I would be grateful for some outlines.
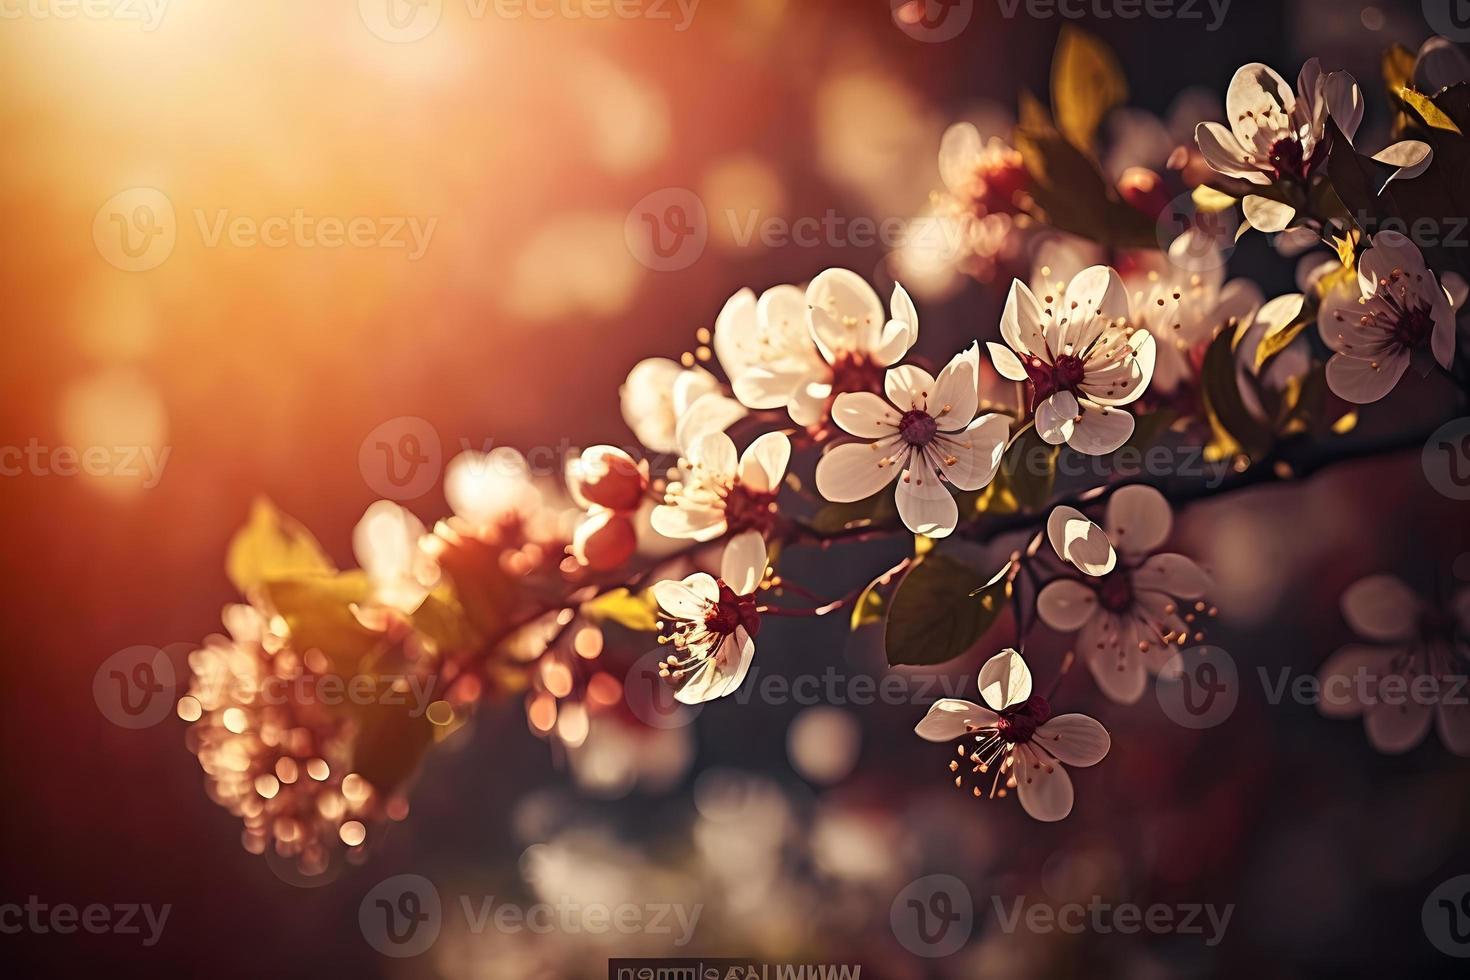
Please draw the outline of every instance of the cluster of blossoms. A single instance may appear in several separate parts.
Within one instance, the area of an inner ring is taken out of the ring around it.
[[[246,843],[322,867],[333,846],[361,847],[371,821],[398,814],[409,766],[383,766],[367,750],[391,739],[433,741],[482,696],[521,697],[530,729],[575,752],[594,731],[632,731],[619,653],[657,656],[657,677],[686,705],[720,699],[742,687],[766,618],[882,608],[892,629],[898,603],[864,599],[966,564],[941,539],[1035,533],[988,582],[931,614],[973,623],[971,602],[988,605],[984,629],[947,655],[979,649],[1003,596],[1013,599],[1016,644],[987,659],[978,676],[982,702],[938,701],[916,728],[924,740],[962,742],[950,773],[970,765],[977,797],[1015,794],[1032,818],[1058,821],[1074,806],[1068,768],[1096,765],[1110,750],[1108,731],[1085,714],[1052,715],[1056,686],[1034,693],[1025,634],[1038,623],[1073,640],[1056,682],[1079,660],[1105,699],[1133,705],[1181,648],[1203,642],[1212,577],[1190,557],[1165,549],[1174,521],[1167,495],[1146,482],[1116,483],[1052,497],[1062,452],[1102,458],[1166,430],[1201,433],[1224,468],[1283,476],[1277,447],[1309,430],[1346,432],[1357,416],[1310,408],[1302,395],[1317,374],[1341,401],[1363,405],[1386,397],[1412,365],[1453,374],[1462,280],[1405,237],[1314,211],[1329,196],[1333,154],[1352,154],[1365,109],[1356,81],[1308,61],[1294,89],[1266,65],[1245,65],[1228,87],[1225,124],[1139,123],[1108,152],[1109,206],[1159,217],[1173,187],[1240,204],[1249,228],[1319,237],[1337,252],[1300,278],[1301,291],[1267,300],[1252,282],[1229,278],[1219,237],[1191,228],[1150,250],[1046,225],[1061,188],[1037,186],[1036,141],[984,139],[967,123],[944,134],[933,218],[959,229],[959,267],[985,281],[1024,251],[1034,264],[1009,285],[999,317],[940,364],[919,355],[919,305],[897,280],[886,304],[872,284],[846,268],[825,269],[807,282],[736,291],[681,359],[651,358],[632,367],[621,389],[621,412],[642,448],[597,445],[569,454],[538,475],[514,449],[462,453],[444,473],[450,516],[429,527],[396,502],[373,503],[353,533],[359,571],[338,573],[308,539],[276,525],[248,536],[237,582],[249,603],[227,611],[230,637],[213,637],[189,660],[195,681],[179,709],[215,797],[245,821]],[[1470,605],[1424,603],[1392,580],[1376,577],[1349,590],[1343,609],[1366,644],[1345,649],[1322,670],[1445,680],[1465,670]],[[384,727],[382,714],[261,700],[268,681],[342,670],[430,681],[438,697],[421,729]],[[779,574],[786,549],[876,535],[920,536],[912,555],[852,593],[825,601]],[[1375,746],[1399,752],[1419,742],[1434,718],[1446,746],[1470,753],[1467,711],[1357,699],[1332,704],[1335,715],[1362,713]],[[1431,172],[1431,144],[1409,138],[1371,157],[1403,182]],[[1006,461],[1020,442],[1049,454],[1041,498],[1027,500]],[[1459,65],[1428,46],[1418,60],[1437,83]],[[934,663],[930,654],[889,647],[891,664]]]

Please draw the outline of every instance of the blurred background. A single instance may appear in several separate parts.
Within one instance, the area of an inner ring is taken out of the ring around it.
[[[1114,734],[1111,757],[1074,777],[1079,805],[1063,824],[1035,824],[1010,801],[976,801],[949,786],[949,750],[911,736],[929,698],[898,705],[712,703],[687,727],[610,732],[600,758],[558,758],[527,730],[518,706],[484,712],[431,755],[411,794],[413,810],[363,865],[312,883],[240,848],[238,821],[210,802],[177,718],[127,731],[98,711],[92,681],[104,659],[129,646],[199,642],[235,595],[223,572],[224,545],[262,493],[305,524],[344,565],[354,521],[382,493],[360,450],[378,427],[425,419],[445,461],[462,447],[629,444],[616,389],[636,360],[686,351],[735,289],[800,281],[842,264],[891,289],[890,249],[851,228],[918,215],[940,182],[935,163],[941,132],[954,119],[1004,119],[1023,90],[1043,95],[1061,18],[966,1],[929,18],[967,17],[952,39],[901,27],[885,0],[735,0],[629,5],[639,16],[586,16],[594,5],[167,0],[70,5],[57,0],[0,2],[0,186],[3,442],[36,459],[0,480],[4,627],[0,749],[6,786],[2,901],[173,905],[156,945],[125,935],[0,934],[0,951],[27,976],[83,967],[101,975],[603,976],[608,955],[700,954],[861,963],[878,977],[1464,975],[1427,940],[1420,908],[1437,883],[1470,870],[1470,766],[1430,738],[1406,756],[1378,756],[1357,723],[1325,720],[1311,706],[1270,704],[1255,669],[1309,673],[1351,636],[1337,608],[1343,587],[1373,571],[1466,584],[1464,508],[1426,485],[1416,450],[1335,470],[1302,486],[1255,490],[1181,514],[1175,539],[1221,578],[1216,642],[1248,676],[1229,722],[1200,732],[1177,727],[1150,696],[1132,709],[1103,702],[1082,675],[1068,681],[1067,709],[1094,713]],[[1369,92],[1367,131],[1387,131],[1377,61],[1391,41],[1414,48],[1432,32],[1419,3],[1233,2],[1221,19],[1081,19],[1119,54],[1135,106],[1161,116],[1189,85],[1222,92],[1240,63],[1265,60],[1291,79],[1307,56],[1355,73]],[[359,904],[379,880],[407,872],[429,877],[445,900],[680,902],[704,906],[694,943],[679,951],[664,937],[479,932],[451,911],[432,950],[409,960],[378,956],[359,928]],[[1185,935],[1004,933],[990,896],[1236,906],[1222,943]],[[761,636],[763,671],[883,676],[881,638],[836,622],[780,623]],[[959,877],[977,909],[971,940],[951,957],[918,958],[890,925],[890,905],[910,883],[934,873]],[[992,338],[1005,287],[966,281],[922,301],[921,353],[939,359],[974,337]],[[703,241],[669,258],[630,247],[630,226],[691,192],[706,211]],[[1231,259],[1270,295],[1292,289],[1292,266],[1252,235]],[[834,595],[892,561],[857,551],[852,569],[811,560],[805,582]],[[828,216],[847,226],[810,242],[764,240],[749,228]],[[73,476],[55,447],[128,447]],[[446,511],[437,480],[407,504],[428,521]],[[972,691],[979,655],[930,672]],[[1396,397],[1375,414],[1388,428],[1412,411]],[[1067,641],[1040,634],[1030,655],[1059,656]]]

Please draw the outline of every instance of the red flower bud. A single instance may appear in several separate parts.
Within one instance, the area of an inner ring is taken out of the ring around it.
[[[594,508],[580,522],[575,531],[571,548],[572,554],[579,564],[597,571],[608,571],[620,567],[632,557],[637,547],[636,533],[631,519],[606,508]]]
[[[648,486],[648,475],[645,466],[635,462],[627,453],[613,446],[601,445],[586,449],[580,457],[570,462],[567,469],[568,485],[572,492],[587,503],[619,512],[629,512],[638,509]]]

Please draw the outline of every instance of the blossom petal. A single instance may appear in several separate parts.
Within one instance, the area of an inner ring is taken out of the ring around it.
[[[1070,392],[1060,391],[1051,395],[1037,407],[1035,415],[1036,431],[1047,444],[1056,445],[1069,440],[1075,431],[1076,420],[1081,411],[1077,400]]]
[[[1357,404],[1367,404],[1378,401],[1391,391],[1409,366],[1411,356],[1403,349],[1396,349],[1376,359],[1352,357],[1341,353],[1334,354],[1327,364],[1326,379],[1332,392],[1347,401]]]
[[[1296,216],[1296,209],[1289,205],[1258,195],[1247,195],[1241,202],[1244,217],[1252,227],[1265,233],[1277,233],[1285,230]]]
[[[1009,434],[1010,418],[997,414],[987,414],[975,420],[961,433],[939,433],[933,444],[935,450],[942,455],[941,466],[943,477],[959,490],[977,490],[989,484],[993,480],[1005,453]]]
[[[687,704],[696,704],[720,698],[738,689],[748,673],[754,652],[754,641],[743,628],[725,637],[717,650],[676,693],[676,701]]]
[[[1094,679],[1103,694],[1115,703],[1132,704],[1141,699],[1147,684],[1147,673],[1139,650],[1137,632],[1133,624],[1111,614],[1094,617],[1084,625],[1077,638],[1077,654],[1085,660]]]
[[[883,398],[871,392],[845,392],[837,395],[832,408],[832,420],[843,430],[853,435],[870,439],[894,436],[902,415]]]
[[[718,587],[713,577],[703,572],[692,575],[681,581],[665,580],[656,583],[651,587],[654,597],[661,609],[673,617],[688,620],[697,620],[703,616],[708,605],[718,599]]]
[[[1068,506],[1060,506],[1053,509],[1047,520],[1048,540],[1059,557],[1072,564],[1085,574],[1099,577],[1110,572],[1116,567],[1117,556],[1105,532],[1076,509]]]
[[[1068,578],[1058,578],[1047,584],[1040,592],[1037,598],[1037,614],[1048,627],[1059,632],[1073,632],[1078,630],[1098,612],[1099,606],[1096,592],[1074,579]]]
[[[1470,703],[1462,693],[1456,698],[1442,696],[1438,703],[1436,717],[1436,729],[1443,744],[1454,754],[1460,756],[1470,756]]]
[[[992,727],[999,717],[988,709],[968,701],[956,699],[942,699],[932,704],[925,716],[914,730],[920,737],[932,742],[950,742],[962,738],[974,729]]]
[[[1246,179],[1254,183],[1266,184],[1268,180],[1259,168],[1246,161],[1246,152],[1235,135],[1217,122],[1202,122],[1196,127],[1195,138],[1202,155],[1211,168],[1223,175]]]
[[[1168,538],[1172,525],[1172,511],[1162,493],[1155,488],[1144,484],[1133,484],[1121,488],[1114,492],[1109,500],[1106,511],[1105,527],[1109,540],[1126,555],[1141,557],[1157,549]]]
[[[747,447],[740,461],[740,482],[748,488],[760,492],[773,492],[778,490],[790,460],[791,448],[789,437],[783,432],[770,432],[760,436]]]
[[[985,703],[998,712],[1022,703],[1029,699],[1032,693],[1033,685],[1031,673],[1025,661],[1016,650],[1007,648],[987,660],[981,667],[978,678],[980,694]]]
[[[1324,78],[1322,84],[1322,95],[1329,113],[1349,143],[1353,141],[1363,118],[1365,107],[1360,88],[1351,74],[1345,71],[1334,71]]]
[[[902,459],[890,459],[888,454],[899,449],[899,438],[895,436],[877,443],[850,443],[834,447],[825,453],[816,466],[815,481],[818,491],[825,500],[840,503],[855,502],[871,496],[892,482],[901,470]]]
[[[937,538],[947,536],[953,532],[958,522],[958,505],[945,484],[941,481],[924,453],[912,453],[907,470],[897,484],[896,501],[898,512],[906,527],[915,533]]]
[[[1027,745],[1017,746],[1016,778],[1018,785],[1018,795],[1023,809],[1035,819],[1046,822],[1062,820],[1071,812],[1074,801],[1074,791],[1070,778],[1062,764]]]
[[[1041,323],[1041,308],[1036,298],[1029,288],[1019,280],[1013,280],[1005,305],[1000,323],[1002,338],[1017,354],[1024,355],[1045,351],[1045,339]]]
[[[1084,767],[1095,765],[1105,757],[1110,747],[1110,735],[1101,723],[1086,715],[1071,713],[1057,716],[1038,727],[1035,736],[1037,743],[1048,753],[1066,765]]]
[[[1248,146],[1253,144],[1255,124],[1251,121],[1258,117],[1269,105],[1279,106],[1285,115],[1290,116],[1296,106],[1296,97],[1290,86],[1279,73],[1263,63],[1250,63],[1240,67],[1232,78],[1226,94],[1226,115],[1234,132],[1241,144]]]
[[[1183,599],[1199,599],[1213,584],[1209,575],[1193,560],[1183,555],[1171,553],[1154,554],[1133,572],[1134,589],[1161,592]]]
[[[885,375],[885,392],[889,400],[901,411],[907,411],[912,408],[925,409],[933,402],[937,384],[934,378],[921,368],[911,365],[901,365],[888,370]]]
[[[722,535],[727,528],[727,516],[723,507],[662,504],[653,508],[650,514],[650,524],[657,533],[668,538],[701,541],[711,541]]]
[[[1399,579],[1388,575],[1373,575],[1357,581],[1346,589],[1340,599],[1344,617],[1356,633],[1365,638],[1382,641],[1406,641],[1414,638],[1420,612],[1423,607],[1423,601]]]
[[[731,481],[738,475],[739,455],[733,440],[723,432],[710,432],[700,437],[688,451],[688,458],[691,464],[710,476],[726,481]]]
[[[862,277],[848,269],[832,268],[817,275],[807,287],[806,297],[813,336],[825,358],[830,362],[838,351],[868,351],[876,346],[886,320],[879,296]]]
[[[1408,751],[1422,742],[1433,720],[1433,705],[1416,700],[1411,691],[1414,678],[1405,677],[1405,693],[1388,700],[1378,700],[1365,707],[1365,728],[1370,742],[1377,750],[1386,754],[1397,754]]]
[[[1361,645],[1348,645],[1337,651],[1319,668],[1317,675],[1321,692],[1318,707],[1322,716],[1338,719],[1356,717],[1363,713],[1375,682],[1387,673],[1387,668],[1394,658],[1402,653],[1401,649]]]
[[[1106,455],[1117,450],[1132,436],[1135,424],[1132,414],[1118,408],[1110,408],[1085,400],[1080,405],[1080,413],[1066,442],[1073,449],[1087,455]]]
[[[956,431],[966,426],[974,419],[978,404],[979,357],[978,343],[972,343],[970,347],[956,355],[941,371],[936,379],[931,402],[933,413],[942,431]]]
[[[946,186],[952,192],[963,192],[973,179],[982,154],[982,140],[976,126],[967,122],[959,122],[948,127],[942,137],[938,160],[940,175]]]
[[[1012,381],[1026,381],[1028,376],[1019,358],[1011,349],[1003,345],[992,342],[986,342],[987,349],[996,370],[1002,377]]]
[[[760,532],[752,530],[741,533],[730,540],[723,553],[721,564],[721,579],[738,595],[752,595],[764,577],[767,566],[767,551],[765,542]]]
[[[698,397],[678,420],[675,435],[678,446],[686,448],[698,441],[703,435],[710,433],[722,433],[731,425],[748,414],[746,408],[734,399],[718,393],[710,393]]]

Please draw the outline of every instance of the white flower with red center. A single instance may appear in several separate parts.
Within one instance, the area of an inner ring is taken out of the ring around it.
[[[951,198],[963,213],[978,219],[990,214],[1014,214],[1022,209],[1017,198],[1030,186],[1030,177],[1019,151],[998,137],[982,138],[976,126],[967,122],[952,124],[942,136],[938,163],[941,177]]]
[[[1157,345],[1150,331],[1135,328],[1130,322],[1128,292],[1114,269],[1096,265],[1080,272],[1063,291],[1044,292],[1040,300],[1023,282],[1013,281],[999,328],[1006,345],[986,344],[998,373],[1010,380],[1028,382],[1037,433],[1050,444],[1066,443],[1079,452],[1095,456],[1114,452],[1133,434],[1134,418],[1121,408],[1142,396],[1153,374]]]
[[[794,393],[787,409],[795,422],[813,428],[826,423],[834,398],[844,393],[882,391],[885,370],[902,359],[918,338],[918,315],[914,304],[902,286],[896,283],[891,300],[891,316],[886,316],[877,292],[855,272],[835,267],[818,274],[807,287],[805,298],[810,335],[826,367],[819,379],[808,379]]]
[[[889,370],[884,381],[887,400],[870,392],[848,392],[837,396],[832,409],[833,421],[847,433],[873,441],[836,445],[820,459],[815,472],[816,489],[830,502],[854,502],[872,496],[897,479],[896,501],[900,516],[909,530],[936,538],[951,534],[958,522],[958,507],[947,486],[977,491],[993,479],[1007,445],[1010,419],[995,413],[977,417],[979,346],[974,345],[951,360],[936,379],[921,369],[906,365]]]
[[[1261,63],[1246,64],[1236,72],[1227,91],[1226,110],[1229,128],[1217,122],[1201,122],[1194,133],[1201,152],[1213,170],[1263,186],[1282,181],[1305,183],[1327,159],[1326,122],[1330,115],[1350,143],[1354,137],[1364,114],[1361,92],[1352,76],[1342,70],[1325,75],[1315,57],[1301,67],[1296,93],[1276,71]]]
[[[963,786],[963,774],[958,774],[965,761],[972,766],[971,773],[983,777],[993,772],[988,796],[1004,796],[1014,788],[1025,811],[1036,820],[1055,821],[1065,818],[1072,810],[1075,792],[1065,766],[1089,767],[1101,761],[1110,749],[1110,735],[1094,718],[1080,714],[1052,715],[1048,700],[1032,692],[1032,678],[1026,663],[1016,651],[1007,648],[987,661],[979,673],[980,694],[988,707],[958,699],[943,699],[934,703],[915,730],[920,737],[933,742],[959,741],[958,754],[963,760],[949,763],[957,787]],[[976,798],[986,795],[978,784],[971,791]]]
[[[818,351],[810,330],[805,292],[795,285],[778,285],[765,290],[758,298],[750,288],[740,290],[726,302],[715,322],[712,340],[713,351],[731,383],[736,399],[747,408],[761,410],[787,407],[810,386],[826,384],[831,370]]]
[[[1357,280],[1330,290],[1318,312],[1318,328],[1323,340],[1334,353],[1327,366],[1326,378],[1332,391],[1347,401],[1363,404],[1381,400],[1395,385],[1414,359],[1427,371],[1430,355],[1446,370],[1452,366],[1455,347],[1455,303],[1450,293],[1426,266],[1421,252],[1407,237],[1395,232],[1383,231],[1373,236],[1373,245],[1360,257]]]
[[[718,379],[700,367],[684,367],[668,358],[648,358],[633,366],[620,390],[622,417],[642,444],[654,452],[679,452],[707,432],[724,430],[747,414],[745,407],[724,393]]]
[[[1142,263],[1123,278],[1130,295],[1132,323],[1153,335],[1157,346],[1154,370],[1148,389],[1155,394],[1169,395],[1198,376],[1203,350],[1219,329],[1252,320],[1264,300],[1258,286],[1246,279],[1225,280],[1225,262],[1213,237],[1192,229],[1176,238],[1160,261]]]
[[[1433,721],[1443,744],[1456,755],[1470,756],[1470,706],[1464,697],[1466,676],[1470,673],[1470,590],[1462,590],[1446,604],[1429,602],[1393,576],[1378,575],[1359,580],[1345,591],[1340,602],[1345,619],[1364,642],[1343,647],[1320,668],[1322,714],[1335,718],[1363,717],[1368,739],[1379,752],[1394,754],[1410,750],[1423,740]]]
[[[1085,579],[1059,578],[1047,584],[1037,597],[1037,614],[1050,628],[1063,633],[1077,632],[1076,653],[1085,661],[1102,692],[1116,702],[1133,704],[1143,695],[1149,673],[1157,674],[1174,653],[1173,647],[1204,640],[1196,620],[1214,613],[1201,599],[1211,584],[1209,576],[1192,560],[1180,554],[1156,552],[1169,536],[1173,519],[1167,502],[1159,491],[1145,485],[1130,485],[1113,492],[1107,506],[1104,532],[1073,508],[1057,507],[1048,518],[1048,536],[1057,554],[1084,573]]]
[[[754,530],[763,534],[770,530],[776,516],[776,500],[791,454],[791,444],[785,433],[775,432],[760,436],[738,457],[734,442],[724,433],[708,433],[689,450],[681,479],[668,484],[665,503],[653,509],[651,516],[652,527],[665,537],[709,541],[725,534]]]
[[[755,598],[768,568],[765,542],[757,531],[749,531],[732,538],[724,550],[719,579],[700,571],[680,581],[664,580],[651,587],[658,605],[672,621],[659,643],[672,645],[676,651],[660,664],[660,675],[676,688],[676,700],[691,705],[725,696],[739,687],[749,669],[760,624]]]

